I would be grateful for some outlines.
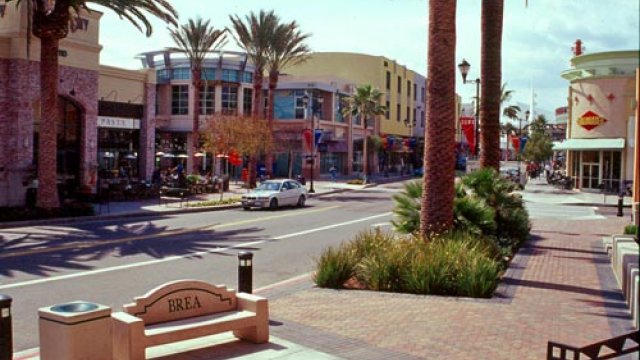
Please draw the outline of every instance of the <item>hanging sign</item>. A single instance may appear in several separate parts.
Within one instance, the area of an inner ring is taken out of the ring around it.
[[[467,143],[471,151],[475,151],[476,146],[475,145],[476,140],[475,137],[475,121],[474,117],[464,116],[460,116],[460,122],[462,131],[467,141]]]
[[[587,111],[581,116],[577,120],[577,124],[589,131],[607,122],[607,119],[591,111]]]

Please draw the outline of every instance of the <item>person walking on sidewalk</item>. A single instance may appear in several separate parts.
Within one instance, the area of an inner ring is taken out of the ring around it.
[[[331,180],[334,182],[336,182],[337,178],[337,169],[333,164],[329,170],[331,176]]]

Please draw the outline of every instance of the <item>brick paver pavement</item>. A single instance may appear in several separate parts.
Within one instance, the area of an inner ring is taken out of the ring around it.
[[[270,299],[271,318],[275,320],[272,330],[276,336],[347,359],[545,359],[547,340],[582,346],[633,330],[629,314],[612,273],[609,260],[601,245],[601,236],[620,232],[628,218],[610,217],[602,220],[568,221],[546,219],[533,222],[532,239],[520,250],[505,275],[493,299],[475,299],[383,293],[349,290],[339,291],[315,288],[309,279],[303,284],[295,284],[292,292],[282,289],[264,292]]]

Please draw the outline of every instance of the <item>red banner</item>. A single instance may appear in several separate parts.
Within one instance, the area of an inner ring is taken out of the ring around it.
[[[516,136],[515,137],[510,135],[508,136],[510,137],[515,153],[519,153],[520,143],[520,138]]]
[[[476,134],[475,127],[475,118],[466,116],[460,116],[460,122],[462,131],[467,141],[470,150],[475,154],[475,148],[476,150],[475,141],[476,143],[475,134]]]

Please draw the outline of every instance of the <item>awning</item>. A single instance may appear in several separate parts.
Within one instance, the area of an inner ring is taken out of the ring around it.
[[[624,149],[625,145],[625,139],[621,138],[614,138],[612,139],[568,139],[562,142],[554,142],[553,146],[553,150],[615,150]]]

